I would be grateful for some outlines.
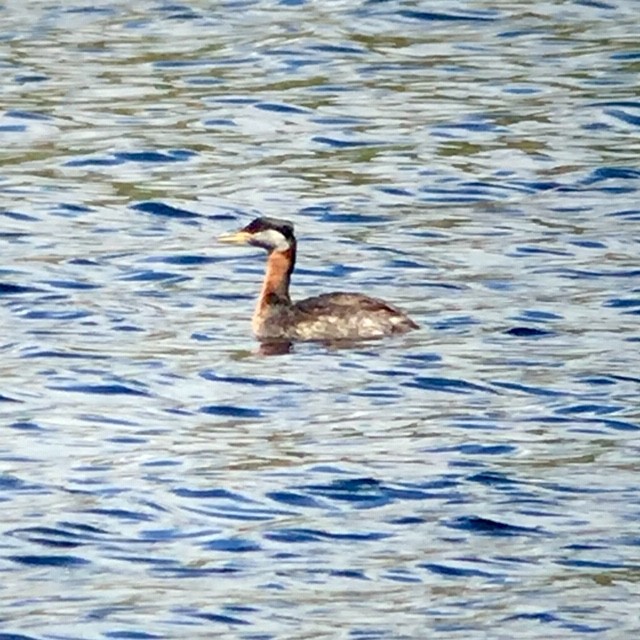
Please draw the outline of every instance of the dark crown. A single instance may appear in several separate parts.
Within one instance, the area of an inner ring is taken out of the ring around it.
[[[272,229],[279,232],[288,240],[294,240],[294,224],[286,220],[266,217],[255,218],[251,223],[244,227],[243,231],[251,234],[255,234],[267,230]]]

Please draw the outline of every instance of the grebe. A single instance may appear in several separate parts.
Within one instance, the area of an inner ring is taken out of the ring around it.
[[[289,293],[290,278],[295,266],[296,252],[296,242],[293,223],[285,220],[263,217],[254,220],[238,232],[222,235],[219,240],[226,243],[247,244],[263,248],[268,252],[267,266],[262,288],[253,317],[252,325],[255,336],[261,341],[350,341],[379,338],[395,334],[402,334],[420,327],[404,313],[383,300],[356,293],[335,292],[324,294],[293,303]]]

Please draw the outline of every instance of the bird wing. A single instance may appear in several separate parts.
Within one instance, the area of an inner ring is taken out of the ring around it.
[[[355,310],[363,313],[396,316],[394,315],[405,316],[404,312],[392,305],[380,299],[357,293],[341,292],[333,292],[308,298],[299,302],[295,303],[294,307],[300,314],[331,315],[353,314]]]

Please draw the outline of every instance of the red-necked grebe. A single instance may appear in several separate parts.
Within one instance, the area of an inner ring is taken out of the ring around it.
[[[309,298],[295,303],[291,301],[289,290],[291,275],[294,269],[296,256],[296,242],[293,223],[285,220],[262,217],[254,220],[238,232],[222,235],[219,240],[226,243],[247,244],[263,248],[268,252],[267,268],[252,324],[255,336],[261,341],[349,341],[380,338],[417,329],[418,325],[400,310],[382,300],[357,293],[333,292]]]

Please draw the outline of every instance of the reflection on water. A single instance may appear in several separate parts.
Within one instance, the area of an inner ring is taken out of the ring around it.
[[[637,10],[634,2],[416,4],[398,1],[324,4],[300,1],[205,3],[43,3],[0,6],[4,100],[0,121],[0,322],[0,407],[6,432],[0,452],[5,585],[0,596],[1,638],[208,638],[222,634],[245,638],[470,638],[499,627],[506,638],[634,636],[637,559],[638,358],[640,177]],[[306,343],[274,358],[261,353],[248,332],[265,257],[216,245],[213,238],[259,214],[294,219],[300,242],[293,292],[298,298],[333,290],[361,291],[390,300],[408,311],[424,328],[398,339],[341,349]]]

